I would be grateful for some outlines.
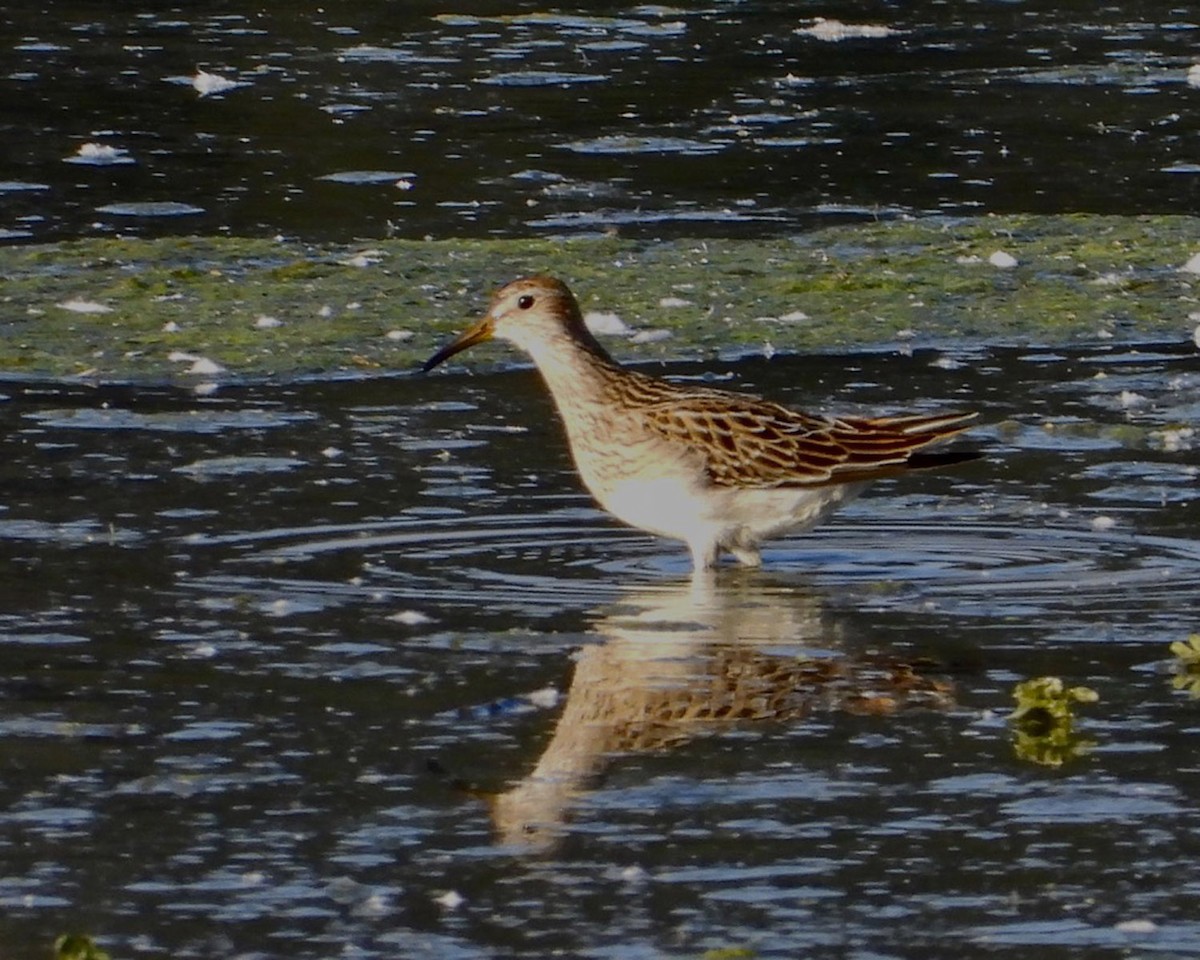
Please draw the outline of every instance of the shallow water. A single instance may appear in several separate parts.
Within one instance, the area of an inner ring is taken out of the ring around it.
[[[1102,956],[1198,954],[1194,739],[1200,702],[1173,688],[1167,645],[1197,629],[1200,583],[1194,434],[1200,382],[1190,344],[1074,351],[986,351],[783,358],[671,369],[812,408],[977,407],[987,459],[953,473],[882,483],[820,530],[772,545],[762,572],[726,570],[708,587],[689,585],[685,549],[613,524],[578,489],[547,402],[530,372],[226,388],[215,395],[9,382],[2,406],[3,469],[0,727],[0,939],[9,958],[43,957],[55,934],[77,929],[97,935],[113,956],[696,957],[713,948],[746,947],[757,956]],[[1056,752],[1023,747],[1005,720],[1015,682],[1045,673],[1096,689],[1100,703],[1079,708],[1076,737]]]
[[[968,349],[672,365],[666,372],[834,409],[978,408],[987,459],[956,472],[883,483],[816,532],[772,545],[762,572],[725,571],[708,587],[689,584],[685,549],[614,525],[579,491],[549,406],[531,373],[228,386],[205,398],[180,390],[5,381],[0,424],[0,954],[43,959],[58,933],[86,931],[117,957],[693,958],[724,948],[783,958],[1199,956],[1195,741],[1200,700],[1177,688],[1167,645],[1199,629],[1196,434],[1200,380],[1191,343],[1067,351]],[[142,11],[66,2],[0,9],[8,56],[0,85],[0,239],[20,243],[120,234],[281,235],[325,243],[365,237],[522,237],[616,230],[637,236],[789,235],[816,224],[926,213],[1195,211],[1195,10],[956,2],[911,9],[840,4],[841,19],[895,31],[839,41],[821,38],[818,9],[764,1],[685,8],[607,3],[577,14],[522,4],[328,6],[216,4]],[[1095,689],[1070,738],[1030,741],[1005,723],[1015,683],[1041,674]],[[203,96],[191,83],[201,69],[238,86]]]
[[[821,30],[824,7],[785,2],[716,3],[681,6],[593,2],[581,13],[523,3],[340,5],[218,2],[142,9],[73,3],[7,5],[0,13],[6,58],[0,81],[0,239],[48,241],[95,233],[281,235],[321,241],[384,236],[519,236],[619,230],[636,235],[777,235],[818,224],[904,214],[1014,212],[1176,213],[1196,210],[1200,163],[1195,147],[1195,87],[1190,80],[1200,20],[1188,4],[1066,6],[1046,3],[837,4],[837,14],[858,36]],[[211,93],[204,75],[232,85]]]

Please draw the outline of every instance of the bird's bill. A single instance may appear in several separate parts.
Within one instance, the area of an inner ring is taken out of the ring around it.
[[[453,356],[476,344],[492,339],[494,335],[494,322],[489,314],[460,335],[432,356],[422,367],[422,372],[428,372]]]

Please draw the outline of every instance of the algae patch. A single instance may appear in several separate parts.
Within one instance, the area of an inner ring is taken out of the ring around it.
[[[608,237],[554,240],[390,241],[354,248],[237,238],[109,239],[0,249],[0,364],[8,375],[132,381],[186,380],[206,372],[228,378],[253,379],[409,370],[482,309],[490,289],[523,272],[551,272],[571,282],[585,309],[617,314],[630,333],[609,343],[624,359],[696,358],[728,353],[839,350],[894,344],[897,340],[1066,343],[1108,338],[1178,340],[1191,335],[1200,278],[1179,269],[1200,246],[1200,217],[1011,217],[905,220],[829,228],[789,239],[637,242]],[[513,355],[499,351],[470,358],[478,366],[511,362]],[[205,358],[210,365],[183,366],[171,357]]]

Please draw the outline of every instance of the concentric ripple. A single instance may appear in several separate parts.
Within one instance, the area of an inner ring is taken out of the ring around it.
[[[684,545],[649,537],[613,524],[594,511],[571,510],[568,515],[482,514],[447,517],[415,517],[375,523],[292,528],[191,539],[191,544],[233,552],[222,573],[195,581],[204,590],[320,595],[327,601],[367,597],[394,602],[500,607],[538,613],[584,607],[609,599],[620,587],[676,584],[690,574]],[[778,542],[765,551],[764,590],[787,584],[857,594],[861,603],[876,608],[903,608],[933,603],[966,615],[996,616],[1125,606],[1134,596],[1143,605],[1200,589],[1200,544],[1189,540],[1050,525],[1032,527],[967,520],[950,525],[921,522],[876,522],[870,520],[835,523],[802,536]],[[333,580],[327,576],[331,568],[355,575]],[[717,578],[745,575],[744,571],[718,571]]]

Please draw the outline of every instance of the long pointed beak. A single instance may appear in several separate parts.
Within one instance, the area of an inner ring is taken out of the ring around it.
[[[494,332],[494,324],[490,313],[461,334],[457,338],[433,355],[422,367],[422,372],[428,372],[451,357],[476,344],[492,339]]]

